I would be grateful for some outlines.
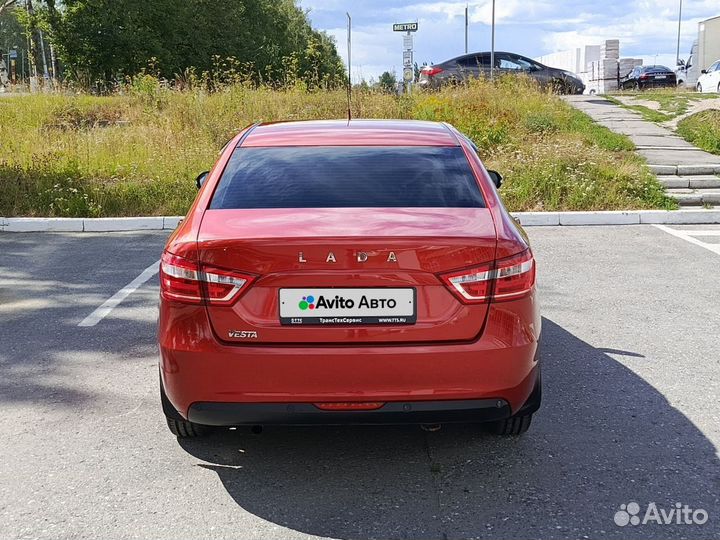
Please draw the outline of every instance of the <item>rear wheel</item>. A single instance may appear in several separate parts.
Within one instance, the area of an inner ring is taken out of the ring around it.
[[[208,432],[208,428],[205,426],[197,424],[184,420],[179,420],[166,417],[168,427],[173,434],[174,435],[179,438],[191,438],[205,436]]]
[[[161,403],[168,427],[173,434],[179,438],[191,438],[204,436],[210,431],[209,427],[191,422],[183,418],[170,402],[165,393],[161,378],[160,385]]]
[[[533,415],[531,414],[520,416],[516,415],[502,421],[494,422],[488,426],[490,432],[497,435],[519,435],[524,433],[529,429]]]
[[[507,436],[520,435],[526,432],[530,427],[533,415],[540,407],[542,398],[542,385],[540,373],[538,370],[538,376],[533,390],[524,405],[519,409],[517,413],[509,418],[487,424],[487,428],[490,433]]]

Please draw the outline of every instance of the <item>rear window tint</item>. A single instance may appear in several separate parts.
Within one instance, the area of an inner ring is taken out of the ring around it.
[[[460,147],[339,147],[279,147],[237,148],[229,161],[210,205],[212,209],[304,208],[383,207],[485,207],[484,200],[466,157]]]

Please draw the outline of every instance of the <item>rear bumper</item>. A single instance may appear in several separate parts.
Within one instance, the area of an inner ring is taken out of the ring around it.
[[[506,400],[490,399],[473,400],[425,401],[388,402],[379,409],[364,411],[324,411],[309,403],[221,403],[217,402],[203,403],[191,404],[187,418],[194,423],[215,426],[250,425],[308,425],[323,424],[327,425],[368,424],[411,424],[465,422],[484,422],[508,418],[511,414],[510,407]]]
[[[656,88],[673,87],[677,86],[676,79],[666,79],[668,80],[654,81],[640,81],[639,86],[642,88]]]
[[[531,297],[490,306],[482,336],[474,342],[394,345],[302,346],[230,345],[219,342],[211,329],[203,306],[160,305],[159,336],[162,381],[169,403],[183,417],[199,423],[218,425],[269,423],[430,423],[442,421],[485,421],[505,417],[518,411],[528,400],[538,376],[538,343],[541,323],[535,299]],[[382,402],[384,407],[373,411],[324,411],[312,405],[324,402]]]

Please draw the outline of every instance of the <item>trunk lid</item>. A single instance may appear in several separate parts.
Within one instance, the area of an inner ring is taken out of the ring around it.
[[[276,344],[304,344],[412,343],[473,340],[482,332],[488,305],[465,305],[458,300],[436,274],[495,260],[496,234],[490,210],[483,208],[314,208],[309,209],[220,209],[205,211],[198,237],[198,256],[201,264],[257,275],[257,279],[232,306],[207,305],[208,315],[214,331],[221,341],[251,345]],[[280,289],[307,297],[331,293],[327,289],[365,289],[381,290],[413,289],[416,319],[413,323],[293,325],[281,323]]]

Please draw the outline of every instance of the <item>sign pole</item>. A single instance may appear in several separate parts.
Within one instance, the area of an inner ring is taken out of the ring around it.
[[[417,21],[412,23],[399,23],[393,24],[393,31],[400,32],[405,32],[403,39],[403,85],[407,92],[407,93],[411,93],[412,86],[415,74],[413,60],[413,38],[412,33],[417,31],[418,27]]]

